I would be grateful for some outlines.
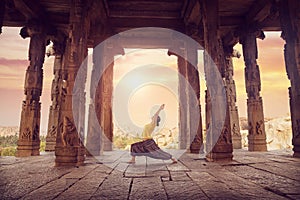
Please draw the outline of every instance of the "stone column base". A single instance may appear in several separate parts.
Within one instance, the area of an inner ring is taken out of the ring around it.
[[[192,153],[197,154],[202,153],[200,154],[204,153],[203,147],[204,146],[200,143],[193,142],[190,146],[189,152]]]
[[[104,137],[103,148],[104,151],[112,151],[113,150],[112,143],[108,138]]]
[[[56,138],[47,138],[46,136],[46,144],[45,151],[49,151],[50,152],[55,151],[56,142]]]
[[[249,136],[248,134],[248,151],[267,151],[267,149],[266,138],[264,137],[259,137],[255,136],[257,137]]]
[[[206,161],[212,162],[217,161],[232,161],[233,157],[232,150],[233,152],[232,145],[227,144],[225,145],[221,145],[219,144],[215,146],[211,152],[206,155]]]
[[[242,138],[237,136],[233,136],[232,139],[233,145],[233,149],[241,149],[242,147]]]
[[[85,148],[86,156],[90,156],[88,157],[94,156],[98,156],[102,155],[101,151],[100,150],[96,150],[90,149]]]
[[[80,166],[84,164],[85,156],[85,148],[80,146],[78,147],[74,147],[70,146],[72,147],[55,147],[55,154],[56,158],[55,161],[55,165],[56,167],[61,166]]]
[[[25,141],[18,141],[18,145],[17,150],[16,157],[20,157],[35,156],[39,156],[40,154],[40,141],[33,141],[29,142]]]

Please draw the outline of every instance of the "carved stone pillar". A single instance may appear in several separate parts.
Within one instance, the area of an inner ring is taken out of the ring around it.
[[[240,36],[240,41],[243,47],[243,54],[246,67],[245,68],[245,82],[247,95],[248,97],[247,102],[248,124],[248,151],[267,151],[266,138],[264,123],[264,118],[262,97],[260,96],[261,86],[259,66],[257,64],[256,60],[258,55],[257,50],[257,44],[256,39],[259,35],[263,36],[263,33],[259,31],[255,32],[256,31],[247,30],[241,38]]]
[[[39,155],[40,143],[40,139],[39,135],[40,131],[40,97],[42,92],[43,76],[43,66],[45,54],[46,42],[46,36],[41,26],[34,24],[27,27],[22,28],[20,35],[24,38],[30,36],[29,55],[30,64],[27,69],[25,79],[25,100],[23,101],[21,117],[19,137],[18,143],[17,152],[16,156],[20,157],[25,156],[32,156]]]
[[[56,157],[55,162],[56,166],[77,166],[82,165],[84,161],[85,149],[82,143],[80,132],[80,115],[84,115],[84,113],[80,113],[81,109],[81,96],[85,95],[82,89],[83,85],[73,91],[74,87],[74,84],[78,70],[83,61],[87,51],[87,38],[89,29],[87,13],[83,10],[79,0],[73,0],[71,4],[70,13],[70,19],[69,36],[67,42],[66,50],[64,56],[63,71],[64,69],[61,92],[62,90],[61,109],[59,120],[60,125],[57,134],[55,152]],[[76,108],[74,114],[72,109],[73,105]],[[77,100],[72,101],[73,94]],[[82,77],[78,77],[84,80],[86,75]],[[75,128],[79,126],[79,131]]]
[[[189,45],[187,48],[187,60],[189,61],[187,65],[187,78],[189,83],[193,90],[194,91],[188,91],[189,119],[190,135],[189,139],[188,144],[187,144],[191,153],[199,153],[200,151],[201,146],[203,145],[202,128],[201,106],[200,103],[200,89],[199,74],[197,68],[198,60],[197,51],[196,47]],[[195,122],[195,119],[199,119],[199,123]],[[196,96],[196,98],[192,98]],[[200,111],[199,113],[196,111]]]
[[[46,139],[46,145],[45,150],[48,151],[54,151],[55,149],[57,131],[59,124],[59,118],[61,99],[61,95],[60,97],[62,86],[62,66],[64,49],[64,45],[65,45],[63,41],[57,42],[59,41],[54,41],[54,45],[53,47],[55,54],[54,66],[53,68],[54,78],[52,82],[51,91],[51,98],[52,104],[50,107],[49,112],[48,125],[48,129]]]
[[[279,6],[280,10],[280,18],[282,30],[282,37],[286,42],[284,49],[284,53],[286,69],[288,77],[291,83],[291,87],[289,87],[290,107],[291,118],[292,126],[293,139],[292,141],[294,154],[292,155],[295,157],[300,157],[300,95],[300,35],[300,15],[299,11],[300,7],[300,2],[296,0],[291,0],[289,1],[281,1]]]
[[[206,92],[206,102],[210,104],[206,106],[207,115],[206,147],[207,154],[205,158],[209,161],[228,160],[232,160],[232,145],[229,113],[228,106],[219,104],[218,102],[224,102],[222,82],[216,78],[225,66],[224,59],[224,54],[221,40],[219,38],[219,34],[218,4],[218,0],[203,0],[201,4],[203,16],[202,18],[204,33],[205,54],[204,59],[204,67],[208,92]],[[214,69],[215,64],[219,69]],[[221,116],[225,116],[223,120]]]
[[[233,147],[235,149],[241,149],[242,147],[242,141],[240,130],[239,120],[238,109],[236,105],[236,90],[235,81],[233,80],[233,76],[234,72],[233,71],[232,52],[228,52],[225,59],[225,65],[226,63],[225,70],[225,80],[226,86],[227,102],[229,109],[230,122],[231,132]]]

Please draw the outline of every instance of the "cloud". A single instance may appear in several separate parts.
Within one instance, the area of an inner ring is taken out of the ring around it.
[[[15,58],[22,59],[28,59],[28,51],[30,38],[22,39],[20,35],[19,36],[20,28],[4,27],[3,28],[3,32],[0,36],[0,40],[1,46],[0,53],[1,57],[7,58],[10,59],[17,59]]]
[[[22,59],[8,59],[1,57],[0,58],[0,65],[6,66],[9,67],[21,67],[28,66],[29,62],[28,60]]]

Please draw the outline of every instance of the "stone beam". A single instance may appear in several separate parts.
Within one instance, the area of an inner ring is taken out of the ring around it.
[[[223,27],[230,28],[234,28],[238,26],[240,24],[244,23],[244,21],[243,17],[237,16],[234,17],[230,16],[220,16],[219,18],[220,28],[225,28]]]
[[[25,23],[31,23],[30,20],[38,21],[44,25],[45,31],[47,35],[51,35],[55,34],[55,30],[59,27],[54,27],[52,23],[54,19],[50,19],[50,17],[39,2],[38,0],[13,0],[16,8],[19,12],[25,16],[27,22]],[[59,22],[56,17],[56,23],[58,23]],[[61,17],[58,19],[62,19]],[[64,16],[63,20],[65,18]]]
[[[138,10],[176,10],[180,11],[181,8],[183,3],[182,1],[178,1],[160,0],[161,1],[153,0],[133,0],[127,1],[119,0],[109,1],[111,0],[106,0],[109,10],[113,9],[117,10],[121,10],[125,8],[126,8],[129,10],[130,8],[134,8]]]
[[[180,19],[180,13],[175,11],[163,11],[159,10],[149,11],[142,11],[136,10],[132,11],[128,10],[110,10],[110,17],[119,17],[134,18],[138,17],[139,18],[146,18],[157,19],[155,18],[162,19]]]
[[[175,19],[152,19],[132,18],[117,18],[113,17],[108,19],[108,25],[112,27],[113,29],[124,28],[138,28],[147,26],[148,27],[159,27],[172,29],[179,30],[179,31],[185,28],[184,24],[181,20]]]
[[[247,14],[245,18],[246,22],[250,24],[254,22],[260,22],[267,18],[270,13],[271,8],[272,4],[271,0],[257,0],[259,1],[254,1],[254,2],[250,8],[248,13]]]
[[[193,0],[189,1],[185,1],[181,11],[181,18],[182,16],[186,24],[187,23],[191,20],[189,20],[192,14],[194,9],[195,9],[195,6],[197,2],[197,0]]]
[[[14,0],[15,7],[28,19],[32,19],[32,18],[36,19],[40,19],[41,20],[46,19],[46,14],[43,9],[39,2],[40,1],[34,0]]]
[[[153,49],[158,48],[165,48],[167,49],[171,47],[173,38],[169,37],[161,38],[154,37],[156,38],[149,38],[148,36],[146,37],[120,37],[119,41],[121,46],[122,46],[125,48],[149,48]]]
[[[240,33],[241,35],[241,30],[243,30],[245,26],[250,26],[254,27],[255,26],[264,29],[264,27],[272,27],[271,30],[275,30],[279,28],[280,26],[281,25],[277,22],[280,20],[275,19],[274,20],[275,16],[269,17],[275,13],[271,13],[273,2],[270,0],[260,0],[258,1],[254,1],[248,13],[247,12],[245,16],[220,16],[220,25],[221,29],[228,28],[226,29],[231,28],[226,34],[222,36],[222,37],[224,44],[229,46],[234,45],[237,43]]]

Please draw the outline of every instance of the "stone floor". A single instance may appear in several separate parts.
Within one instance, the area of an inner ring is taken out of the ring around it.
[[[183,199],[300,199],[300,159],[293,158],[291,151],[276,151],[260,153],[243,150],[234,151],[234,161],[225,163],[217,163],[207,162],[198,155],[190,154],[185,154],[179,158],[179,163],[173,164],[169,161],[165,162],[138,156],[136,164],[130,165],[125,162],[130,158],[128,152],[113,151],[107,152],[103,156],[95,158],[87,158],[85,166],[79,167],[54,167],[54,153],[48,153],[35,157],[24,158],[6,157],[0,157],[0,199],[107,199],[174,199],[178,200]]]

